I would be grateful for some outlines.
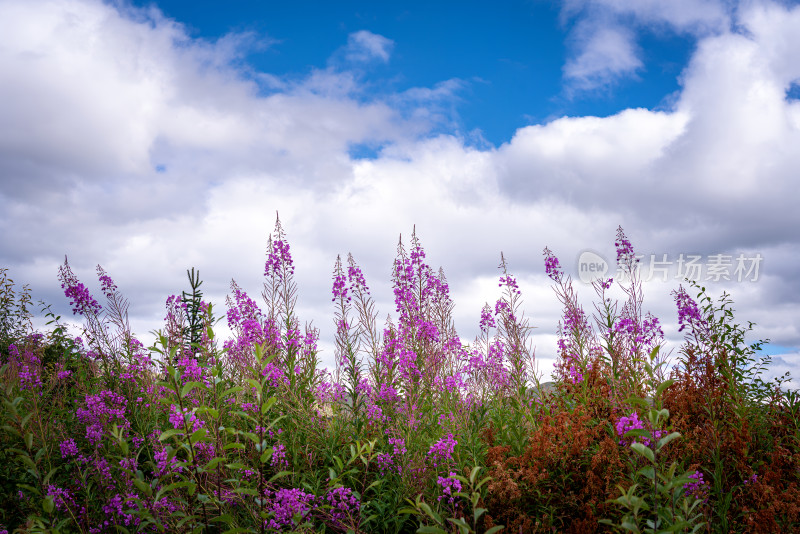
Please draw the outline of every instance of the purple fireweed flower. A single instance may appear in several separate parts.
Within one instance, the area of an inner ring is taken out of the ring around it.
[[[619,445],[629,445],[636,442],[640,442],[647,447],[651,446],[651,439],[645,437],[625,438],[625,434],[633,430],[646,429],[645,422],[639,419],[638,413],[632,412],[628,417],[624,416],[619,419],[615,426],[618,435],[621,439]],[[651,431],[652,439],[657,440],[663,436],[664,432],[659,430]]]
[[[547,247],[544,249],[545,263],[545,267],[547,276],[556,282],[560,282],[563,276],[563,272],[558,259]]]
[[[621,226],[619,226],[617,230],[617,240],[615,244],[617,256],[617,263],[631,267],[633,263],[637,263],[641,260],[635,257],[633,246],[626,236]]]
[[[445,499],[452,505],[456,499],[455,493],[462,491],[461,481],[456,478],[457,474],[451,471],[448,477],[438,477],[437,482],[442,489],[442,495],[436,498],[439,502]]]
[[[299,525],[294,522],[295,516],[299,514],[302,519],[306,517],[313,508],[316,497],[312,494],[306,493],[299,489],[280,489],[272,493],[272,500],[271,509],[272,517],[266,526],[271,529],[282,531],[286,528],[292,531]]]
[[[452,433],[449,433],[431,446],[427,454],[428,459],[434,467],[437,467],[453,460],[452,455],[458,442],[453,437]]]
[[[691,482],[683,485],[685,496],[689,497],[692,496],[707,503],[708,489],[707,483],[705,482],[703,473],[699,471],[695,471],[693,474],[689,475]]]
[[[86,437],[92,445],[96,445],[102,438],[104,428],[116,423],[119,427],[129,428],[130,424],[125,417],[127,400],[120,395],[109,390],[102,390],[96,395],[86,395],[85,399],[86,407],[76,409],[77,419],[86,425]]]
[[[20,353],[19,348],[14,344],[9,344],[9,361],[17,365],[17,376],[19,377],[21,389],[35,391],[40,389],[43,384],[41,377],[41,373],[42,367],[40,358],[35,352],[26,348]]]
[[[492,315],[490,307],[487,302],[481,312],[480,328],[482,332],[488,332],[490,328],[496,328],[496,323],[494,318]]]
[[[61,282],[61,287],[65,292],[65,296],[71,299],[71,304],[74,314],[80,314],[86,317],[98,314],[102,308],[91,295],[88,290],[77,278],[72,271],[65,256],[65,264],[59,267],[59,273],[58,277]]]
[[[98,278],[101,284],[101,289],[104,294],[107,298],[112,299],[114,294],[117,289],[116,285],[111,278],[103,268],[99,265],[97,265],[96,270],[97,270]]]
[[[180,472],[184,469],[176,464],[178,464],[178,458],[174,456],[170,459],[169,456],[169,450],[165,447],[160,450],[155,451],[154,455],[154,459],[156,463],[155,476],[162,477],[174,472]]]
[[[369,288],[366,284],[365,278],[360,268],[356,265],[352,255],[349,255],[348,260],[349,260],[348,273],[348,280],[351,288],[357,291],[360,291],[369,294]]]
[[[288,470],[289,466],[288,460],[286,456],[286,449],[285,445],[279,443],[273,446],[273,452],[272,456],[270,460],[272,467],[278,470]]]
[[[699,326],[703,329],[707,329],[707,325],[696,302],[691,298],[682,286],[679,286],[679,290],[671,292],[675,297],[675,301],[678,308],[678,319],[680,327],[679,332],[683,330],[687,325],[694,329]]]
[[[360,501],[355,496],[350,488],[340,487],[328,492],[325,497],[325,501],[332,507],[329,513],[333,520],[333,526],[338,527],[345,526],[345,522],[352,522],[358,518],[360,513]]]
[[[339,257],[338,255],[334,269],[334,278],[332,292],[333,297],[331,302],[335,302],[338,298],[349,303],[351,299],[348,295],[348,289],[347,278],[343,272],[340,255]]]
[[[79,455],[79,451],[75,442],[74,438],[70,438],[61,442],[59,446],[62,458],[66,458]]]
[[[47,496],[53,497],[53,502],[56,510],[60,512],[65,512],[70,509],[75,510],[75,501],[70,491],[51,484],[47,486]]]
[[[141,518],[123,512],[130,509],[137,510],[138,506],[136,500],[139,496],[134,493],[128,493],[124,495],[117,494],[112,497],[105,504],[101,506],[102,511],[108,516],[118,518],[123,525],[127,526],[140,524]]]
[[[273,277],[278,281],[283,280],[285,276],[293,276],[295,269],[290,251],[290,245],[286,240],[279,220],[276,225],[276,237],[274,240],[270,234],[268,242],[268,256],[265,265],[265,277]]]
[[[386,474],[387,472],[394,471],[398,472],[399,475],[401,471],[400,467],[395,465],[393,456],[388,453],[381,453],[376,456],[376,461],[379,470],[382,475]]]
[[[197,417],[196,413],[188,408],[184,408],[182,412],[178,405],[172,404],[170,407],[170,411],[169,420],[175,429],[184,429],[185,424],[189,426],[190,432],[194,432],[204,427],[205,422]]]

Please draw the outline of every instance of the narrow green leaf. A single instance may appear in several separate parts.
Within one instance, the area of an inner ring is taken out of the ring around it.
[[[163,441],[170,437],[171,437],[177,434],[181,434],[183,433],[182,429],[169,429],[171,430],[164,431],[159,437],[159,441]]]
[[[216,458],[212,458],[203,468],[206,472],[207,471],[211,470],[217,467],[221,462],[225,461],[225,457],[214,457]]]
[[[292,475],[293,473],[289,471],[281,471],[273,475],[269,480],[268,478],[268,483],[271,483],[280,478],[282,478],[288,475]]]
[[[137,478],[133,478],[134,484],[137,488],[141,492],[148,496],[148,497],[152,495],[152,488],[147,484],[141,480]]]
[[[652,450],[641,443],[636,442],[631,445],[631,449],[633,450],[647,459],[652,463],[656,462],[654,454]]]
[[[668,379],[660,384],[656,389],[655,398],[659,398],[664,391],[668,388],[674,383],[674,379]]]
[[[501,525],[498,525],[486,530],[485,534],[494,534],[501,531],[505,529],[505,526]]]
[[[278,400],[274,397],[271,397],[265,401],[262,405],[261,410],[262,415],[264,415],[270,411],[270,410]]]
[[[678,438],[682,435],[678,432],[674,432],[664,437],[659,440],[657,446],[657,450],[659,450],[673,440]]]
[[[199,382],[195,381],[192,381],[185,383],[181,390],[180,395],[181,398],[185,398],[188,394],[196,388],[204,385]]]

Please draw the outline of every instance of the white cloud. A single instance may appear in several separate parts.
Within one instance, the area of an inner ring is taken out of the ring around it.
[[[570,59],[564,67],[564,77],[576,88],[585,90],[608,85],[623,77],[632,75],[643,66],[637,52],[632,33],[624,28],[602,26],[598,28],[587,28],[583,30],[591,35],[579,37],[580,43],[580,51],[576,57]]]
[[[585,91],[608,87],[625,78],[635,77],[638,71],[646,68],[637,42],[640,32],[647,31],[662,33],[667,32],[690,35],[699,38],[726,32],[731,26],[731,13],[728,4],[719,0],[677,0],[666,2],[658,0],[644,0],[633,2],[622,0],[569,0],[562,5],[561,18],[564,23],[571,20],[577,21],[570,32],[570,38],[572,53],[564,67],[564,76],[569,91],[580,90]]]
[[[394,45],[392,40],[380,35],[364,30],[360,30],[349,35],[346,50],[346,56],[348,60],[356,62],[363,62],[375,59],[385,62],[389,61],[391,51]]]

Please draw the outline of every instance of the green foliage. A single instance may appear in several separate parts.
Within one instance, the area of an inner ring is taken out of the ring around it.
[[[629,446],[639,457],[633,464],[644,465],[635,472],[634,481],[627,489],[619,485],[620,496],[612,501],[623,510],[622,518],[616,523],[605,519],[600,522],[612,526],[619,531],[652,534],[675,532],[699,532],[704,525],[703,515],[700,511],[702,500],[693,495],[687,495],[684,486],[690,483],[689,472],[678,474],[678,463],[673,461],[667,468],[664,464],[662,451],[668,444],[681,437],[679,432],[668,432],[669,411],[663,407],[662,393],[673,384],[673,380],[658,382],[654,363],[659,347],[654,347],[649,362],[643,362],[647,377],[646,384],[654,393],[652,405],[645,398],[632,398],[627,401],[647,409],[649,428],[632,430],[625,434],[625,438],[643,438],[649,441],[649,446],[637,441]]]

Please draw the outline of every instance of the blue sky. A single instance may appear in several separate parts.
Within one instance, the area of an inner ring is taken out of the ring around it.
[[[365,30],[386,38],[389,57],[365,61],[357,73],[365,82],[365,98],[385,97],[416,87],[433,87],[445,80],[457,80],[449,128],[496,146],[509,141],[517,128],[567,115],[607,116],[632,107],[658,108],[668,105],[671,95],[679,89],[678,78],[696,41],[692,35],[680,35],[668,28],[642,28],[635,37],[644,63],[629,77],[620,77],[607,86],[584,89],[564,77],[564,65],[580,45],[575,29],[579,15],[566,16],[555,1],[508,1],[488,10],[485,2],[459,2],[455,10],[453,2],[233,2],[221,10],[218,2],[165,1],[156,3],[136,1],[141,7],[155,5],[166,15],[183,23],[191,37],[215,41],[231,33],[249,34],[253,40],[241,59],[254,70],[292,79],[301,79],[313,69],[340,68],[347,62],[341,50],[350,34]]]
[[[591,287],[578,280],[580,258],[588,251],[605,261],[613,260],[615,230],[622,225],[647,269],[668,258],[668,275],[646,280],[644,308],[662,319],[668,349],[676,354],[682,339],[671,294],[681,282],[677,259],[698,256],[704,265],[702,282],[713,296],[731,293],[739,321],[757,323],[752,340],[770,338],[775,374],[800,371],[800,215],[797,183],[800,169],[800,8],[797,3],[762,0],[585,0],[505,2],[489,10],[485,3],[291,2],[141,2],[89,0],[1,0],[0,5],[0,265],[66,318],[71,314],[55,275],[65,255],[81,280],[96,291],[95,265],[103,265],[130,300],[131,326],[145,339],[162,324],[166,297],[186,289],[186,268],[200,269],[207,297],[222,309],[233,279],[253,297],[260,293],[266,242],[278,211],[296,259],[300,318],[320,328],[323,364],[333,365],[331,273],[337,255],[352,253],[363,270],[382,318],[394,311],[389,274],[398,238],[416,229],[433,267],[444,267],[456,305],[454,319],[463,340],[474,339],[482,306],[497,300],[497,267],[502,251],[521,288],[542,373],[547,377],[554,361],[560,306],[543,271],[542,250],[547,245],[574,277],[586,311],[593,311]],[[758,278],[713,278],[710,263],[713,258],[762,258]]]

